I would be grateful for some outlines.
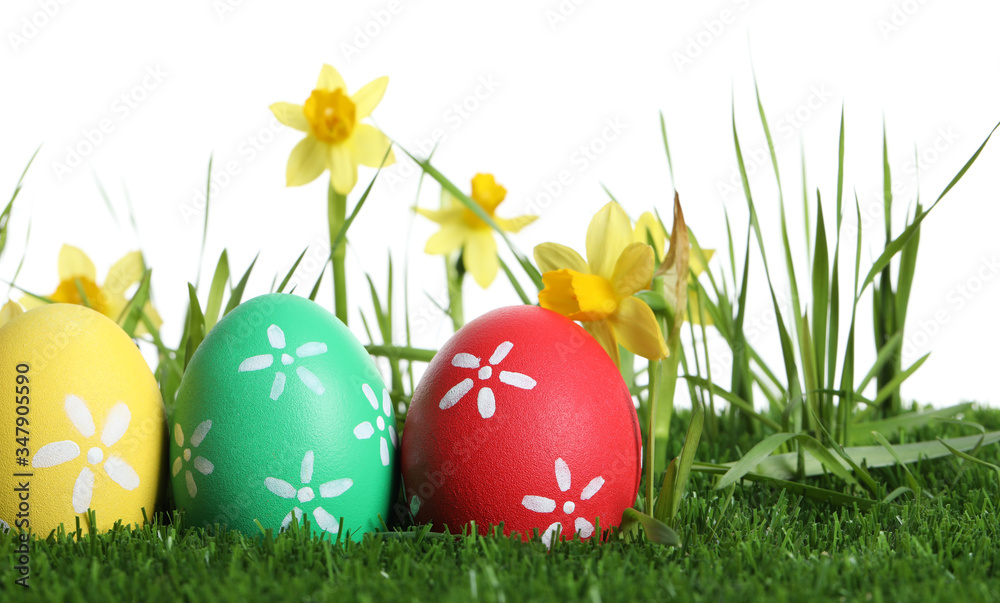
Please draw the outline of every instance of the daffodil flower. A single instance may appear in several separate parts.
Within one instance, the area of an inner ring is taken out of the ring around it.
[[[438,210],[416,209],[418,213],[439,224],[442,228],[429,238],[425,247],[425,253],[447,255],[461,248],[463,253],[462,258],[466,271],[470,272],[481,287],[488,288],[497,275],[499,266],[496,243],[490,226],[448,192],[442,191],[442,208]],[[496,208],[506,197],[506,188],[496,183],[493,175],[479,173],[472,180],[472,191],[470,196],[503,231],[515,233],[535,220],[537,216],[525,215],[510,219],[501,218],[495,214]]]
[[[96,269],[92,261],[81,249],[64,244],[60,251],[58,265],[60,283],[52,294],[46,297],[52,302],[85,305],[116,321],[123,319],[122,313],[128,302],[125,296],[126,291],[142,279],[144,267],[141,253],[137,251],[128,253],[114,264],[109,270],[103,285],[97,285]],[[155,327],[159,328],[162,323],[158,313],[148,301],[143,310]],[[43,300],[27,295],[19,301],[26,310],[48,303]],[[137,326],[136,335],[146,333],[145,325],[141,322]]]
[[[283,102],[274,103],[269,107],[280,122],[308,135],[293,148],[287,164],[286,179],[288,186],[299,186],[313,181],[325,171],[329,169],[331,185],[338,194],[346,196],[356,184],[358,164],[376,168],[394,163],[390,140],[380,131],[373,126],[359,122],[370,115],[381,100],[388,84],[388,77],[377,78],[349,96],[342,76],[331,65],[323,65],[315,88],[303,105]]]
[[[586,239],[587,262],[573,249],[554,243],[545,243],[535,247],[534,256],[543,276],[544,289],[539,293],[540,305],[583,323],[592,336],[602,345],[616,364],[620,364],[618,344],[636,354],[651,360],[660,360],[669,354],[657,319],[647,304],[633,295],[649,286],[654,270],[654,249],[644,242],[633,242],[632,224],[624,211],[616,202],[609,202],[594,216],[589,226]]]
[[[667,236],[659,220],[650,212],[644,212],[637,221],[633,233],[633,242],[651,243],[657,258],[662,261],[666,252],[666,244]],[[703,249],[704,263],[699,254],[691,253],[689,257],[689,269],[691,278],[696,279],[706,268],[706,264],[714,255],[714,249]],[[692,288],[688,288],[688,301],[686,318],[696,325],[703,324],[697,300],[697,292]],[[668,284],[664,291],[667,303],[676,309],[675,287],[670,284],[676,281],[676,268],[672,267],[663,275]],[[706,313],[704,317],[706,327],[712,324],[711,316]]]

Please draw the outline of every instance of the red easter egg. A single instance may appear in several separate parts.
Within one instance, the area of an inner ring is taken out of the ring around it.
[[[548,547],[557,527],[565,537],[591,538],[599,521],[601,530],[620,524],[624,510],[634,504],[639,487],[642,445],[638,419],[627,387],[607,353],[583,328],[560,314],[535,306],[517,306],[493,310],[462,327],[437,353],[414,392],[402,435],[401,456],[406,497],[416,521],[456,531],[474,520],[482,534],[491,526],[503,523],[505,533],[518,532],[528,539],[536,528]]]

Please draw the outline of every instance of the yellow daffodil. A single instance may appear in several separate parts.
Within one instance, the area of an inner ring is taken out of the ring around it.
[[[487,288],[496,277],[499,266],[496,243],[490,226],[448,192],[442,191],[442,208],[438,210],[416,209],[418,213],[439,224],[442,228],[429,238],[425,247],[425,253],[447,255],[461,248],[463,253],[462,258],[466,271],[471,273],[480,287]],[[496,207],[505,199],[506,189],[497,183],[492,175],[479,173],[472,180],[471,199],[479,205],[502,230],[515,234],[538,217],[526,215],[510,219],[501,218],[495,214]]]
[[[387,166],[395,162],[390,140],[380,131],[373,126],[359,122],[370,115],[382,98],[388,83],[388,77],[377,78],[349,96],[346,85],[340,74],[331,65],[323,65],[315,88],[303,105],[279,102],[269,106],[276,118],[285,125],[305,133],[306,137],[293,148],[287,164],[286,179],[288,186],[297,186],[311,182],[329,169],[331,186],[338,194],[347,195],[356,184],[358,164],[377,168],[383,165],[383,158],[389,152],[384,164]]]
[[[582,322],[587,329],[609,354],[616,364],[620,364],[618,344],[636,354],[651,360],[658,360],[668,356],[668,351],[656,317],[647,304],[633,295],[649,286],[654,270],[654,249],[644,242],[633,242],[633,230],[628,216],[616,202],[610,202],[595,215],[590,223],[586,238],[587,262],[573,249],[554,243],[545,243],[535,247],[534,256],[543,276],[544,289],[538,294],[541,306]]]
[[[53,302],[86,305],[116,321],[123,319],[122,313],[128,303],[124,293],[143,278],[144,267],[141,253],[137,251],[129,253],[115,263],[109,270],[103,285],[99,286],[96,282],[96,270],[92,261],[81,249],[65,244],[59,253],[59,274],[60,282],[55,291],[47,297]],[[156,328],[163,324],[158,314],[148,301],[143,310]],[[19,302],[27,309],[43,305],[47,302],[29,295],[23,297]],[[137,335],[147,332],[141,321],[136,330]]]
[[[650,212],[644,212],[637,221],[633,233],[633,241],[647,243],[651,241],[657,258],[662,261],[666,252],[666,246],[667,236],[659,220]],[[706,264],[714,255],[714,249],[703,249],[704,260],[696,253],[692,251],[689,256],[689,267],[691,278],[696,279],[706,268]],[[688,288],[687,318],[694,324],[701,324],[701,317],[698,310],[697,293],[693,288]],[[666,286],[665,291],[667,302],[676,309],[676,299],[672,296],[675,290],[674,286]],[[676,268],[670,268],[664,275],[668,282],[676,280]],[[706,312],[705,317],[705,325],[712,325],[711,317]]]

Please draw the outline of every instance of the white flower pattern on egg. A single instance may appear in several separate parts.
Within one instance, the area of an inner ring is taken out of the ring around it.
[[[531,495],[526,495],[522,500],[522,505],[527,509],[539,513],[552,513],[556,511],[557,501],[546,497]],[[557,458],[555,462],[555,471],[557,483],[561,492],[567,492],[571,487],[571,473],[567,463],[561,458]],[[580,500],[585,501],[590,499],[599,492],[605,482],[604,477],[598,476],[591,480],[581,493]],[[594,534],[595,527],[590,521],[582,517],[576,517],[574,521],[575,532],[583,538],[588,538]],[[552,540],[556,533],[561,527],[561,522],[557,521],[548,526],[541,538],[546,547],[550,549]],[[567,499],[562,506],[562,511],[567,515],[572,515],[576,509],[576,502]]]
[[[177,446],[183,450],[174,461],[172,468],[172,475],[177,476],[184,467],[185,463],[192,462],[193,467],[203,475],[210,475],[214,470],[214,464],[202,456],[194,457],[192,461],[192,448],[197,448],[205,438],[212,426],[212,420],[205,420],[196,427],[189,440],[190,447],[184,448],[185,437],[180,423],[174,425],[174,438]],[[188,468],[185,472],[185,481],[189,496],[195,498],[197,494],[197,487],[192,471]]]
[[[287,481],[271,477],[265,478],[265,486],[272,493],[282,498],[289,499],[296,499],[303,505],[315,499],[316,493],[309,484],[312,480],[314,464],[314,451],[310,450],[305,453],[301,465],[300,476],[301,488],[297,488]],[[319,486],[319,494],[321,498],[329,498],[338,497],[353,486],[353,480],[348,477],[327,482]],[[311,513],[319,527],[329,533],[335,535],[339,532],[339,520],[320,506],[316,506]],[[284,518],[281,525],[281,530],[285,530],[291,522],[293,517],[299,520],[303,518],[304,510],[296,505]]]
[[[110,409],[106,417],[99,441],[103,446],[91,445],[86,452],[86,461],[91,465],[103,464],[103,469],[110,479],[125,490],[133,490],[140,485],[140,479],[136,471],[122,458],[107,451],[117,444],[125,434],[131,421],[131,412],[127,404],[119,402]],[[81,456],[81,446],[75,440],[63,440],[44,445],[35,452],[31,465],[35,468],[47,468],[71,461]],[[97,430],[91,413],[83,399],[69,393],[64,401],[64,411],[73,426],[85,440],[93,439]],[[90,506],[96,477],[94,471],[85,464],[72,487],[72,505],[75,513],[85,513]]]
[[[513,348],[513,343],[506,341],[498,345],[490,357],[487,365],[480,366],[480,359],[474,355],[464,352],[456,354],[451,361],[452,366],[476,370],[479,381],[489,381],[493,375],[493,367],[501,363],[507,356]],[[439,408],[445,410],[455,405],[475,387],[475,381],[470,377],[464,379],[445,393],[439,403]],[[484,385],[477,394],[477,403],[480,416],[485,419],[491,418],[496,410],[496,402],[494,393],[490,385]],[[521,389],[532,390],[537,384],[534,379],[521,373],[501,370],[497,377],[501,383]]]
[[[295,351],[295,357],[286,352],[286,341],[284,331],[276,325],[272,324],[267,328],[267,338],[275,353],[262,354],[249,357],[243,360],[238,367],[238,372],[251,372],[263,370],[271,367],[276,361],[280,363],[282,367],[292,365],[296,358],[300,359],[323,354],[328,351],[327,344],[320,342],[307,342],[298,347]],[[305,386],[318,396],[322,396],[325,391],[325,387],[314,373],[304,366],[298,366],[295,370],[296,375]],[[275,373],[270,392],[270,399],[277,401],[284,391],[287,377],[284,371],[279,368]]]
[[[381,413],[385,416],[378,415],[380,404],[374,390],[367,384],[362,384],[362,390],[369,403],[377,414],[375,424],[379,432],[388,433],[393,451],[398,447],[398,437],[394,426],[387,421],[392,419],[392,405],[388,391],[384,387],[382,394]],[[356,438],[360,440],[370,439],[375,433],[375,428],[370,421],[364,421],[355,427],[353,431]],[[389,466],[391,459],[389,445],[384,434],[380,438],[380,458],[383,466]]]

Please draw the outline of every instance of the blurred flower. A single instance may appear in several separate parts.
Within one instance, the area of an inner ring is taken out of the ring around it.
[[[347,195],[357,183],[357,164],[378,168],[383,165],[383,157],[389,152],[384,165],[391,165],[395,160],[390,141],[384,134],[373,126],[358,122],[370,115],[382,98],[388,83],[387,76],[374,80],[350,96],[342,76],[330,65],[323,65],[315,88],[303,105],[281,102],[271,104],[270,109],[281,123],[307,134],[292,150],[287,164],[286,179],[288,186],[299,186],[313,181],[325,171],[329,169],[331,185],[338,194]]]
[[[415,209],[418,213],[441,225],[441,229],[427,240],[425,253],[448,255],[461,247],[465,269],[470,272],[481,287],[487,288],[496,277],[499,266],[496,245],[491,227],[468,208],[446,191],[442,191],[442,206],[440,210]],[[472,191],[470,196],[492,219],[503,231],[515,233],[535,220],[537,216],[523,215],[509,220],[495,215],[496,208],[505,199],[506,189],[497,183],[492,175],[479,173],[472,180]]]
[[[633,242],[651,243],[657,258],[662,261],[666,252],[667,237],[664,229],[658,218],[650,212],[644,212],[637,221],[633,233]],[[704,263],[698,253],[692,252],[689,257],[690,278],[695,279],[706,269],[706,264],[713,257],[715,250],[711,249],[703,249]],[[687,318],[694,324],[701,325],[696,289],[688,288]],[[676,267],[670,267],[663,276],[669,282],[665,289],[665,294],[667,301],[673,308],[677,307],[676,300],[673,294],[676,288],[670,284],[676,281]],[[705,325],[712,325],[711,316],[705,313]]]
[[[0,326],[2,326],[14,318],[23,313],[22,307],[16,302],[10,300],[0,308]]]
[[[604,348],[615,362],[620,364],[618,343],[634,353],[650,360],[658,360],[667,356],[668,351],[656,317],[648,305],[632,295],[648,287],[654,272],[654,249],[644,242],[633,242],[633,231],[629,218],[617,203],[611,201],[594,216],[589,226],[586,239],[587,261],[571,248],[553,243],[544,243],[535,248],[534,253],[545,287],[538,295],[541,306],[582,322],[587,330]]]
[[[137,251],[128,253],[114,264],[109,270],[103,285],[99,286],[96,282],[96,270],[92,261],[81,249],[68,245],[63,245],[59,255],[59,276],[60,282],[55,291],[48,297],[52,302],[85,305],[118,322],[123,318],[122,313],[128,302],[125,296],[126,291],[141,280],[144,272],[144,266],[141,253]],[[143,311],[157,329],[163,322],[149,301]],[[20,301],[26,310],[48,303],[27,294]],[[136,328],[136,335],[147,333],[144,325],[141,321]]]

